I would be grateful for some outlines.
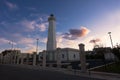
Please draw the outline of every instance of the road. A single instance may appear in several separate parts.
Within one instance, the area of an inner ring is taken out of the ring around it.
[[[59,72],[54,71],[42,70],[35,70],[23,68],[17,67],[13,66],[15,67],[11,66],[5,65],[0,65],[0,80],[102,80],[100,79],[92,79],[94,78],[91,79],[86,77],[82,77],[73,75],[66,74]]]

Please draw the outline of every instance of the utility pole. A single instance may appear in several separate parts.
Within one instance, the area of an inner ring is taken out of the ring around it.
[[[108,32],[110,39],[112,48],[113,48],[113,44],[111,34],[111,32]]]

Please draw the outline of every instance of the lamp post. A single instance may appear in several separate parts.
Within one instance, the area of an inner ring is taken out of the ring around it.
[[[112,48],[113,48],[113,44],[111,34],[111,32],[108,32],[110,39]]]
[[[38,41],[39,39],[37,37],[36,41],[37,39],[36,46],[36,55],[38,52]]]
[[[36,42],[37,40],[36,45],[36,52],[33,53],[33,66],[37,65],[36,64],[36,58],[38,51],[38,41],[39,39],[37,37]]]
[[[13,49],[13,42],[10,41],[9,43],[11,47],[10,52],[9,59],[11,65],[13,61],[12,51]]]

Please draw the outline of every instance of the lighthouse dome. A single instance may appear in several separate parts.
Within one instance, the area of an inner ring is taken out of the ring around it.
[[[56,20],[53,14],[51,14],[48,19],[48,21],[52,20]]]

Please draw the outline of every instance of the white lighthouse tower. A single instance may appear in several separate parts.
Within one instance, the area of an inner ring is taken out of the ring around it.
[[[51,51],[56,50],[56,20],[53,14],[52,13],[48,19],[49,23],[48,31],[48,35],[47,46],[47,51]]]

